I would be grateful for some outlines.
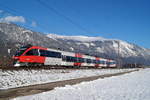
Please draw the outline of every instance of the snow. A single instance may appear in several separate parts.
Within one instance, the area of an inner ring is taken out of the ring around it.
[[[52,69],[54,70],[17,70],[9,71],[11,70],[5,71],[0,70],[0,89],[5,89],[18,87],[31,85],[45,83],[57,81],[72,79],[77,78],[92,76],[108,74],[112,73],[116,73],[130,70],[134,70],[132,69],[99,69],[85,70],[87,69],[81,70],[61,70],[56,70]]]
[[[149,100],[150,98],[150,78],[149,80],[150,73],[150,69],[142,69],[139,71],[130,73],[118,76],[109,77],[109,78],[100,79],[88,82],[83,82],[79,84],[75,85],[67,85],[64,87],[58,87],[51,91],[41,93],[33,95],[28,96],[18,97],[12,100]]]
[[[23,30],[22,33],[28,33],[32,34],[34,33],[30,30]]]
[[[89,48],[90,46],[90,44],[88,43],[84,43],[82,44]]]
[[[89,48],[90,47],[90,43],[84,42],[78,42],[75,44],[79,45],[83,45]]]
[[[69,47],[71,48],[69,49],[73,51],[75,49],[73,47]]]
[[[121,41],[120,44],[120,49],[121,47],[120,52],[123,53],[125,54],[123,55],[129,55],[128,51],[129,53],[130,51],[130,56],[134,55],[135,57],[136,53],[136,52],[132,50],[134,47],[134,46],[124,41]]]
[[[104,49],[99,47],[97,47],[96,50],[97,52],[104,53]]]
[[[95,46],[95,44],[94,43],[90,43],[91,46]]]
[[[138,53],[134,50],[135,46],[131,44],[130,44],[127,42],[120,40],[116,40],[112,41],[113,45],[112,46],[115,50],[117,54],[118,50],[118,46],[119,46],[120,56],[124,57],[137,56]]]
[[[84,42],[98,41],[102,41],[106,39],[101,37],[96,37],[82,36],[68,36],[62,35],[52,34],[48,34],[47,37],[55,39],[63,39],[72,40]]]

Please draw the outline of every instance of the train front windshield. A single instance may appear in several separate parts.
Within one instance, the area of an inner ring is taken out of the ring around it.
[[[16,52],[15,56],[20,56],[25,52],[27,48],[22,47]]]

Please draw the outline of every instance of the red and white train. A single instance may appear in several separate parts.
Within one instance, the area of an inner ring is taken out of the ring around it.
[[[73,67],[85,67],[102,68],[102,67],[107,68],[105,67],[111,68],[116,67],[116,62],[114,60],[106,59],[98,57],[91,56],[78,53],[69,52],[58,50],[47,48],[40,47],[38,46],[33,46],[29,45],[27,46],[21,47],[17,52],[13,58],[14,60],[14,66],[38,66],[42,65],[53,66]]]

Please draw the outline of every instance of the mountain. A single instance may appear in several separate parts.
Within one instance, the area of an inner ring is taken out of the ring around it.
[[[68,44],[71,49],[72,47],[72,51],[77,50],[79,47],[82,51],[82,49],[87,51],[90,50],[95,52],[92,52],[97,54],[100,53],[110,54],[106,56],[112,56],[110,55],[116,56],[114,55],[118,56],[118,51],[121,58],[122,56],[122,58],[129,57],[133,57],[142,56],[144,57],[148,55],[149,57],[150,55],[149,49],[146,49],[142,47],[137,46],[137,45],[126,42],[121,40],[113,39],[107,39],[100,37],[96,37],[80,36],[65,36],[53,34],[48,34],[47,37],[48,37],[55,40],[64,41],[65,41],[67,45]],[[85,52],[84,50],[83,52]],[[88,49],[89,48],[91,49]]]
[[[29,44],[41,46],[45,47],[58,48],[61,44],[62,46],[62,43],[56,40],[48,38],[47,36],[38,32],[35,32],[21,27],[15,24],[7,23],[0,23],[0,34],[1,38],[0,39],[1,47],[5,47],[2,49],[1,48],[1,52],[4,48],[10,48],[14,47],[16,48],[20,46],[20,45],[24,45]],[[5,50],[6,52],[8,51],[6,50]]]
[[[72,51],[74,51],[88,54],[97,56],[101,56],[107,58],[118,59],[118,55],[120,60],[121,58],[124,62],[129,63],[147,63],[147,61],[145,61],[150,59],[150,53],[149,49],[144,48],[121,40],[113,39],[106,39],[101,37],[97,37],[79,36],[64,36],[53,34],[48,34],[47,37],[48,37],[55,40],[64,41],[66,42]]]
[[[41,46],[50,48],[59,49],[66,51],[77,52],[94,56],[98,56],[107,58],[116,59],[121,59],[122,63],[135,63],[146,64],[150,64],[150,50],[131,43],[126,42],[121,40],[113,39],[108,39],[100,37],[77,36],[65,36],[54,34],[44,34],[30,30],[27,29],[19,26],[15,24],[9,23],[0,23],[0,44],[1,50],[0,48],[1,56],[6,56],[10,55],[12,56],[18,47],[22,45],[29,44]],[[9,55],[8,50],[9,49],[11,49],[11,53]]]

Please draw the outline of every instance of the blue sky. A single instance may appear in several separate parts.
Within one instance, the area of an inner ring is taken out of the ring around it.
[[[150,1],[148,0],[39,0],[45,3],[48,7],[47,7],[43,5],[37,0],[0,0],[0,14],[1,20],[5,21],[9,19],[9,21],[13,22],[18,24],[36,31],[48,33],[54,33],[62,35],[77,35],[96,36],[100,36],[106,38],[112,38],[124,40],[147,48],[150,48],[150,40],[149,42],[150,34]],[[54,9],[58,12],[56,12],[51,9]]]

